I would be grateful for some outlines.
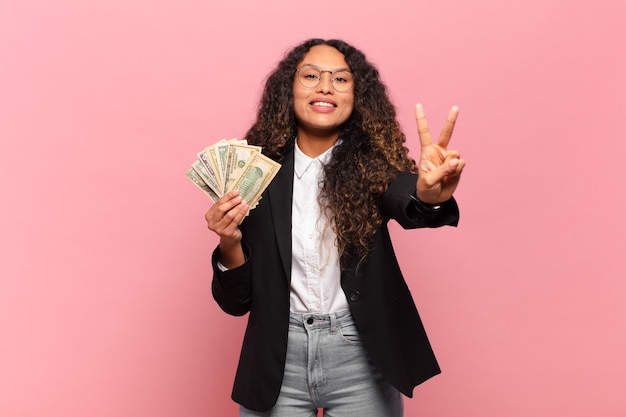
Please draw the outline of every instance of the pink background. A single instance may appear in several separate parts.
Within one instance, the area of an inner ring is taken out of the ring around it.
[[[245,321],[221,313],[210,296],[209,254],[217,241],[206,229],[203,216],[210,201],[183,175],[201,148],[223,137],[241,137],[252,120],[263,79],[290,46],[310,36],[343,38],[362,48],[381,70],[416,158],[418,154],[413,111],[415,102],[423,102],[432,127],[438,131],[450,105],[460,105],[461,114],[452,143],[469,161],[457,197],[462,210],[461,227],[411,232],[392,228],[398,254],[444,372],[417,389],[415,398],[405,402],[408,417],[625,416],[626,334],[626,281],[624,172],[626,71],[624,2],[620,0],[484,0],[296,2],[288,0],[211,2],[191,0],[72,1],[0,0],[0,193],[0,416],[109,417],[235,416],[237,408],[229,397]]]

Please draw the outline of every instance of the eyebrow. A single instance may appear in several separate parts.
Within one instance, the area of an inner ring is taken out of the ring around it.
[[[346,71],[351,72],[350,68],[348,67],[342,67],[331,70],[326,70],[314,64],[306,63],[305,63],[298,69],[300,69],[305,66],[308,66],[313,67],[321,71],[329,71],[333,72],[342,71]]]

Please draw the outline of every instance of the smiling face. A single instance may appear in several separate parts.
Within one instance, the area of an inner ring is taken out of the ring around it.
[[[295,73],[293,82],[294,110],[297,121],[298,138],[299,142],[313,140],[332,143],[336,141],[342,126],[351,115],[354,103],[354,88],[344,92],[337,92],[331,82],[331,72],[343,69],[350,70],[343,54],[333,47],[326,45],[315,45],[309,50],[297,67],[298,70],[304,66],[310,65],[322,70],[321,81],[315,88],[306,88],[298,80],[298,72]]]

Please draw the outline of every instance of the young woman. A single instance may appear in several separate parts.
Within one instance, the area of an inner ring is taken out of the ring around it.
[[[402,416],[402,394],[411,397],[415,386],[440,372],[411,295],[396,260],[386,224],[392,219],[407,229],[458,224],[458,208],[452,196],[465,163],[457,151],[447,149],[459,109],[451,108],[438,143],[432,143],[422,107],[417,104],[416,113],[422,153],[418,165],[408,155],[404,136],[396,120],[396,114],[375,67],[367,61],[363,53],[343,41],[311,39],[292,49],[268,78],[260,104],[257,119],[245,137],[250,144],[263,146],[263,153],[283,164],[257,207],[251,211],[235,190],[225,195],[206,212],[207,227],[221,238],[212,258],[214,273],[212,287],[214,298],[227,314],[249,316],[232,397],[241,405],[240,416],[314,417],[320,407],[328,417]]]

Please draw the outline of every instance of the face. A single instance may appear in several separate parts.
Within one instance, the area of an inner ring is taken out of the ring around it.
[[[331,72],[322,72],[320,84],[312,88],[306,88],[298,80],[298,72],[295,73],[293,85],[295,115],[298,122],[298,137],[305,135],[321,137],[337,138],[342,125],[351,115],[354,102],[354,87],[344,92],[337,92],[331,82]],[[343,54],[333,47],[326,45],[318,45],[312,47],[307,53],[297,67],[299,69],[306,65],[312,65],[323,71],[334,71],[349,68]]]

